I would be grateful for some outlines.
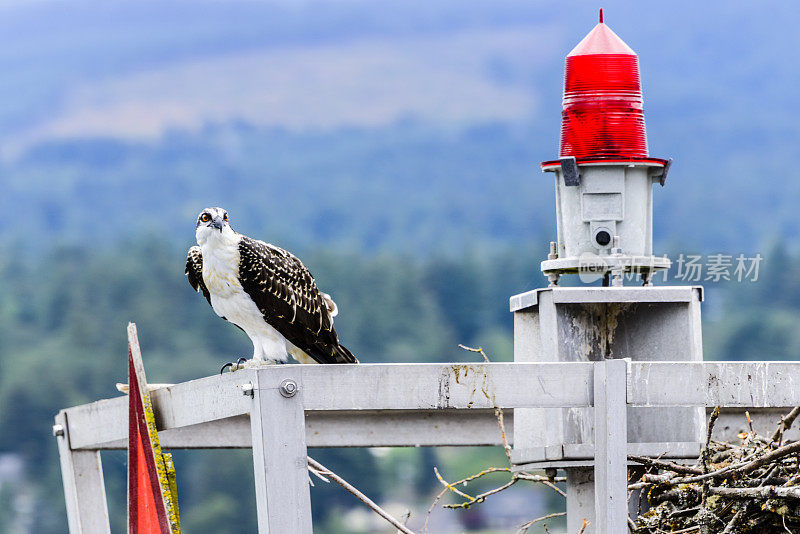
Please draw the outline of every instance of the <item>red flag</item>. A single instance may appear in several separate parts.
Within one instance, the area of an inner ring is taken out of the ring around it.
[[[129,402],[128,482],[128,534],[173,534],[179,532],[177,500],[173,490],[170,486],[167,470],[171,462],[166,462],[161,452],[138,344],[135,325],[129,324],[129,363],[128,368]]]

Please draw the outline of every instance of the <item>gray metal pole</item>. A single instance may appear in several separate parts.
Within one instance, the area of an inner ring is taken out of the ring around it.
[[[110,527],[100,453],[96,450],[72,450],[70,446],[67,419],[64,412],[60,412],[55,418],[54,433],[58,444],[69,530],[71,534],[93,533],[104,534],[110,533]]]
[[[581,531],[585,520],[589,524],[583,532],[587,534],[594,534],[601,531],[595,530],[595,500],[594,471],[592,467],[571,467],[566,469],[566,490],[567,534],[576,534]]]
[[[627,532],[627,400],[627,362],[623,360],[606,360],[594,364],[595,456],[595,504],[596,532],[606,534]]]
[[[309,481],[305,435],[305,421],[301,375],[297,371],[280,375],[257,372],[253,390],[253,407],[250,415],[259,534],[312,534],[312,526]]]

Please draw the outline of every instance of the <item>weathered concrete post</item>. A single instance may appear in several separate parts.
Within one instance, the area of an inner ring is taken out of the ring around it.
[[[515,315],[514,340],[516,362],[538,362],[603,361],[611,359],[629,359],[633,361],[702,361],[702,343],[700,316],[701,287],[598,287],[572,288],[552,287],[518,295],[511,299],[511,308]],[[567,470],[568,498],[567,508],[585,516],[594,509],[593,475],[596,420],[592,408],[527,408],[514,410],[514,463],[529,469],[559,468]],[[627,452],[633,454],[680,458],[698,457],[703,439],[706,414],[702,408],[682,407],[659,408],[629,407],[627,411]],[[579,526],[583,518],[570,516],[568,521]]]

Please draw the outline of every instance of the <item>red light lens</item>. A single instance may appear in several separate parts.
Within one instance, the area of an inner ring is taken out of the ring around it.
[[[560,150],[560,157],[573,156],[578,159],[627,158],[648,158],[648,153],[638,61],[638,57],[608,27],[600,23],[566,59]]]

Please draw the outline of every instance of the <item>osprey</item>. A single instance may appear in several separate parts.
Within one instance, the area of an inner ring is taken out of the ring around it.
[[[337,334],[333,326],[333,319],[337,314],[337,306],[329,295],[319,290],[312,275],[298,258],[280,247],[242,235],[233,230],[226,211],[218,206],[202,210],[196,222],[196,240],[198,245],[189,248],[185,273],[192,288],[202,293],[217,315],[239,327],[248,335],[254,346],[253,361],[285,362],[289,353],[300,363],[358,363],[350,351],[339,343]]]

